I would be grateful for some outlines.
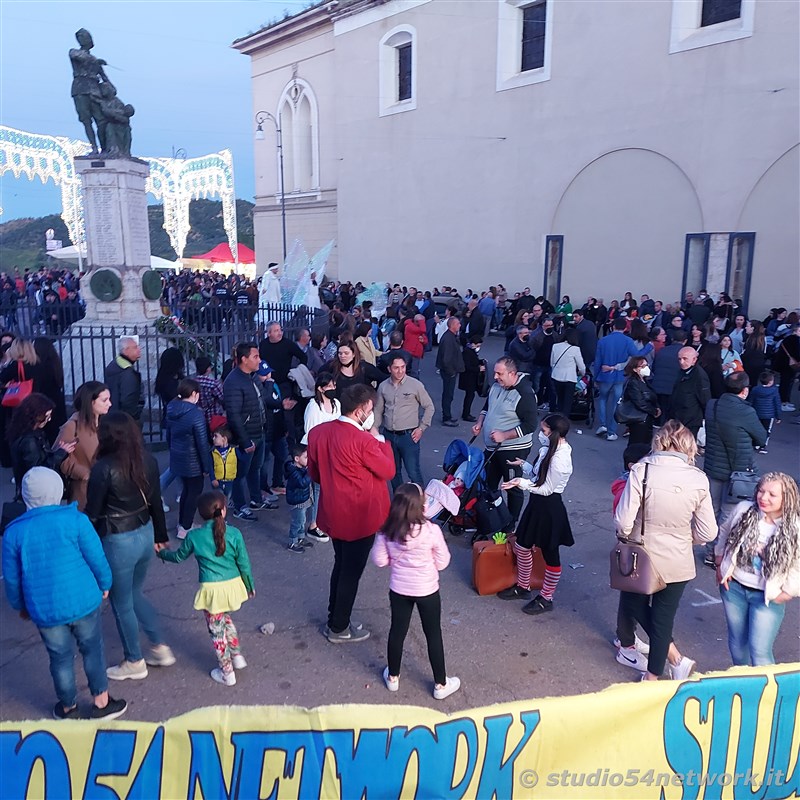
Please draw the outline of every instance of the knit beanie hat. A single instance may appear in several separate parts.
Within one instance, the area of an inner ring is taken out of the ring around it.
[[[63,481],[58,473],[46,467],[33,467],[23,476],[21,489],[22,497],[28,509],[54,505],[59,506],[63,496],[64,488]]]

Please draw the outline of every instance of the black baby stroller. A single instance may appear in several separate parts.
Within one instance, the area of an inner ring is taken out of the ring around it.
[[[576,384],[572,408],[569,417],[572,420],[586,420],[586,425],[589,429],[594,425],[595,415],[595,385],[591,374],[587,372]]]
[[[440,521],[447,522],[451,533],[458,536],[468,532],[472,534],[472,541],[487,539],[510,524],[512,519],[501,493],[490,488],[486,483],[485,462],[483,451],[460,440],[454,440],[447,448],[443,462],[443,468],[446,474],[443,482],[451,487],[459,498],[459,512],[455,515]]]

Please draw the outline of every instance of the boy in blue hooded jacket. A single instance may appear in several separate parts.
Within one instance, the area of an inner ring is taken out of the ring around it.
[[[25,619],[31,619],[38,628],[50,658],[50,670],[59,702],[54,706],[53,715],[56,719],[74,719],[79,717],[74,666],[74,639],[79,647],[94,704],[90,715],[92,719],[110,720],[122,715],[127,707],[126,701],[109,697],[101,624],[101,606],[112,584],[112,575],[99,538],[88,517],[78,511],[76,502],[64,507],[60,505],[64,489],[61,477],[55,471],[42,467],[33,467],[22,478],[21,494],[28,510],[8,525],[3,538],[2,561],[6,592],[10,604]]]

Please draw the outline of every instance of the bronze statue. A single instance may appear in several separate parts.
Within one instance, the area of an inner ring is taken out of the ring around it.
[[[90,52],[94,45],[90,33],[82,27],[75,35],[80,47],[68,51],[73,71],[72,95],[80,122],[84,125],[87,137],[95,154],[98,149],[98,139],[101,150],[105,150],[105,118],[100,107],[101,94],[100,87],[101,83],[110,83],[103,69],[107,62],[94,56]],[[97,128],[97,138],[92,124],[93,120]]]
[[[106,121],[105,126],[105,143],[102,150],[112,156],[131,157],[131,137],[130,117],[135,113],[132,105],[123,103],[116,95],[116,91],[111,83],[103,83],[100,87],[101,94],[100,109]]]
[[[131,139],[130,118],[134,112],[133,107],[125,104],[116,97],[116,90],[103,69],[107,62],[94,56],[90,52],[94,45],[91,34],[82,27],[75,35],[80,47],[68,51],[73,71],[72,95],[80,121],[83,125],[94,154],[98,153],[98,143],[101,152],[108,155],[131,157]]]

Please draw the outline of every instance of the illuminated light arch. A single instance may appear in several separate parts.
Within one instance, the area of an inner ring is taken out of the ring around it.
[[[191,200],[219,196],[223,207],[223,223],[232,253],[237,259],[237,220],[232,153],[226,150],[190,159],[162,158],[145,158],[151,169],[146,184],[146,191],[162,202],[164,207],[164,228],[178,257],[182,258],[189,232],[189,205]],[[74,168],[73,158],[91,153],[90,145],[83,141],[21,131],[0,125],[0,175],[10,170],[18,179],[22,173],[31,180],[38,177],[44,183],[51,179],[60,188],[62,201],[62,216],[73,244],[85,247],[85,235],[81,181]]]

